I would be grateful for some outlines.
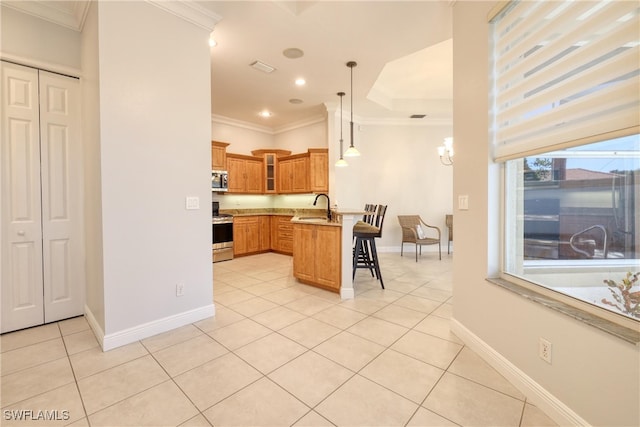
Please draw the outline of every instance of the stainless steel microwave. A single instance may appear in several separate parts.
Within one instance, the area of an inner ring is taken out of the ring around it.
[[[228,191],[228,172],[219,170],[212,170],[212,192],[224,192]]]

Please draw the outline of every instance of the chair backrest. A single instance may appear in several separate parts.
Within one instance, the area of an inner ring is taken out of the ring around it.
[[[386,214],[387,206],[389,205],[378,205],[377,213],[375,217],[375,223],[374,225],[379,228],[380,232],[382,231],[382,227],[384,222],[384,219]]]
[[[363,219],[362,220],[366,223],[372,225],[374,225],[376,211],[378,206],[374,204],[366,204],[364,209],[366,213],[363,215]]]
[[[419,215],[398,215],[398,220],[402,229],[402,238],[404,242],[415,242],[416,234],[411,230],[415,230],[417,225],[421,223]]]

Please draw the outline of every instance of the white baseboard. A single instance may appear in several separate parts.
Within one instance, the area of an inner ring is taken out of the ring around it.
[[[532,402],[559,425],[564,426],[589,426],[589,423],[573,411],[557,398],[508,360],[459,322],[451,318],[451,331],[491,366],[502,375]]]
[[[87,306],[85,306],[85,315],[90,326],[104,351],[106,351],[164,332],[210,317],[215,315],[215,305],[211,304],[206,306],[160,319],[110,334],[105,335],[104,332]]]

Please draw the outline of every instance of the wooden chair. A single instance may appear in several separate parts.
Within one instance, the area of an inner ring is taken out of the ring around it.
[[[445,214],[445,219],[446,225],[448,229],[448,249],[447,253],[450,254],[450,244],[453,240],[453,215],[447,214],[446,216]]]
[[[398,215],[398,219],[402,230],[401,257],[403,254],[403,247],[404,243],[414,243],[416,246],[416,263],[418,259],[418,246],[420,249],[420,256],[423,245],[438,245],[439,253],[439,258],[441,261],[441,233],[440,228],[428,224],[421,219],[419,215]],[[428,237],[427,233],[433,235],[437,233],[437,237]]]

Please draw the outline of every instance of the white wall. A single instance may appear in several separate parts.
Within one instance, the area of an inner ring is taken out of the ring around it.
[[[77,76],[77,71],[81,68],[80,48],[81,40],[80,33],[18,11],[2,5],[2,30],[0,51],[3,57],[20,63],[58,72],[65,72]]]
[[[491,163],[488,133],[488,78],[489,60],[487,15],[494,2],[456,2],[453,9],[454,93],[454,139],[456,147],[456,162],[454,166],[454,197],[460,194],[469,194],[469,211],[455,211],[456,243],[453,272],[454,288],[454,324],[467,331],[466,342],[485,355],[497,354],[492,361],[503,359],[518,370],[521,380],[530,380],[533,388],[542,387],[538,394],[529,395],[533,403],[542,407],[562,425],[578,421],[601,426],[640,425],[640,357],[639,348],[599,330],[488,283],[485,278],[495,274],[499,261],[497,246],[500,238],[499,215],[499,167]],[[538,357],[538,337],[544,337],[553,344],[553,364],[549,365]],[[540,398],[549,394],[554,398],[546,401]]]
[[[229,143],[230,144],[227,148],[227,152],[238,154],[251,155],[252,150],[268,148],[274,148],[274,137],[271,131],[247,124],[236,123],[228,123],[218,120],[212,120],[211,127],[211,134],[212,140]]]
[[[105,341],[121,342],[140,338],[136,333],[149,334],[152,328],[139,331],[150,323],[169,329],[195,320],[187,316],[193,312],[213,314],[210,224],[210,61],[208,41],[209,32],[146,2],[98,2],[100,120],[100,153],[104,279]],[[200,197],[201,210],[185,210],[185,196]],[[176,297],[177,283],[185,283],[186,296]]]

